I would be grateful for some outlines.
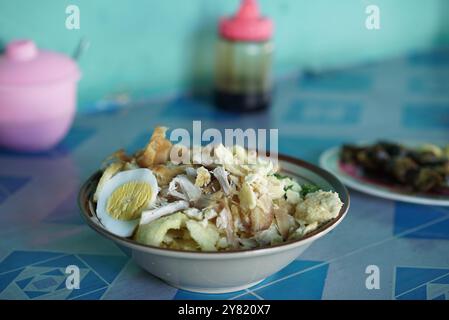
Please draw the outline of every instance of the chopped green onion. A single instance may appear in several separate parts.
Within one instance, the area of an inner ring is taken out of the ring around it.
[[[273,175],[278,179],[280,180],[285,179],[290,177],[286,176],[285,176],[278,173],[274,173]]]
[[[312,184],[305,184],[300,187],[302,187],[301,191],[301,195],[304,196],[310,193],[312,193],[320,190],[321,189],[317,186]]]

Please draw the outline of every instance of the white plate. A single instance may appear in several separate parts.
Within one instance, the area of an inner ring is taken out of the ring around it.
[[[355,190],[379,197],[387,199],[419,204],[428,205],[449,206],[449,197],[444,195],[420,194],[422,193],[413,194],[397,190],[384,186],[355,178],[341,170],[339,166],[339,159],[340,147],[336,147],[329,149],[322,153],[319,160],[321,167],[329,171],[339,178],[345,185]]]

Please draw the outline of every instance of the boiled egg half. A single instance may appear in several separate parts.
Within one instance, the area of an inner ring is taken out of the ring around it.
[[[151,170],[144,168],[138,169],[128,170],[119,172],[106,182],[100,191],[98,196],[97,209],[97,216],[100,221],[107,230],[116,235],[124,237],[130,237],[138,224],[142,211],[149,207],[156,199],[158,191],[158,186],[156,178]]]

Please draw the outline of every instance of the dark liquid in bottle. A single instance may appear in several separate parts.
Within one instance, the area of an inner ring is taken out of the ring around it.
[[[238,112],[249,112],[262,110],[268,108],[271,103],[271,92],[249,93],[230,93],[225,91],[219,90],[215,90],[214,95],[214,99],[215,105],[221,109],[229,111]]]

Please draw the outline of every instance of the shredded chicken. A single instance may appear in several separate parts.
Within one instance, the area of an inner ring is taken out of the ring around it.
[[[185,201],[181,200],[180,201],[176,201],[171,203],[169,203],[161,207],[150,210],[147,210],[143,211],[140,220],[139,224],[141,225],[149,223],[161,217],[180,211],[189,208],[189,203]]]
[[[194,201],[198,200],[201,196],[201,191],[199,187],[194,184],[189,180],[187,176],[183,175],[179,175],[172,179],[169,185],[168,191],[168,195],[170,195],[176,198],[181,199],[188,201]]]
[[[224,170],[223,167],[217,167],[213,170],[213,174],[216,178],[220,184],[221,187],[225,195],[229,195],[231,192],[231,187],[228,180],[228,175],[229,173]]]
[[[221,229],[225,231],[228,244],[235,248],[238,246],[238,240],[234,233],[233,223],[233,219],[231,214],[229,210],[229,208],[225,207],[220,211],[218,218],[217,216],[217,228]]]
[[[295,220],[293,216],[288,213],[288,208],[283,206],[284,207],[278,207],[274,209],[274,215],[277,223],[278,229],[283,238],[283,239],[287,239],[289,234],[290,234],[291,229],[294,228],[295,224]]]

